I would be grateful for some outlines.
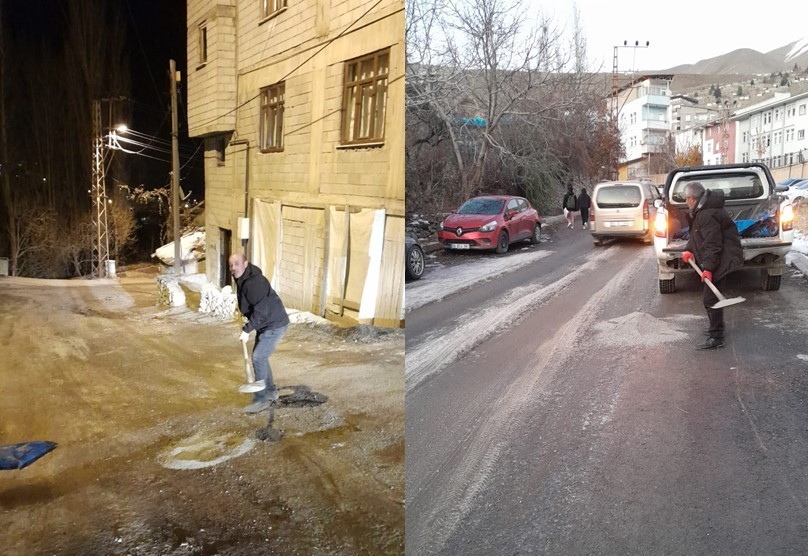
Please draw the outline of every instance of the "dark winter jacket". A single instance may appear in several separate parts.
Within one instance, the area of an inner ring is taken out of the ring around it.
[[[686,249],[694,254],[696,262],[703,270],[709,270],[713,275],[714,282],[730,273],[743,267],[743,252],[736,224],[724,209],[724,199],[722,191],[707,190],[702,195],[693,211],[687,215],[690,226],[689,237]]]
[[[589,210],[591,206],[591,199],[589,195],[584,191],[579,195],[578,200],[578,206],[579,210]]]
[[[562,211],[564,207],[569,211],[578,211],[578,200],[573,192],[569,192],[565,194],[562,203]],[[569,205],[567,204],[569,199]]]
[[[259,268],[249,262],[241,277],[236,280],[238,305],[241,312],[248,320],[243,329],[246,333],[255,330],[259,333],[267,329],[275,329],[288,325],[290,321],[281,300]]]

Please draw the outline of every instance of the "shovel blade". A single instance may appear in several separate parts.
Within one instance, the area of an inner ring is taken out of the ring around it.
[[[731,298],[722,300],[712,306],[713,309],[718,309],[723,308],[741,303],[746,301],[746,299],[742,297]]]
[[[267,387],[264,380],[254,382],[245,384],[239,387],[239,392],[244,393],[252,393],[260,391],[265,389]]]

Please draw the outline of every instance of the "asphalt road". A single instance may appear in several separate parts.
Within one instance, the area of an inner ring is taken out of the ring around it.
[[[659,295],[652,247],[621,241],[596,249],[587,232],[557,226],[537,249],[552,252],[538,262],[407,313],[406,352],[406,554],[804,554],[808,541],[808,313],[807,281],[789,268],[778,292],[762,292],[756,273],[739,273],[728,282],[726,296],[744,295],[748,302],[726,310],[727,342],[723,350],[697,351],[707,324],[697,277],[677,279],[677,294]],[[503,258],[503,265],[524,252],[516,251]],[[418,286],[428,288],[428,273]]]

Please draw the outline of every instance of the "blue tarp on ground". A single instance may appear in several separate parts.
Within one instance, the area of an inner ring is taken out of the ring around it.
[[[33,462],[54,449],[58,445],[54,442],[48,441],[32,441],[17,444],[0,446],[0,470],[21,469]]]

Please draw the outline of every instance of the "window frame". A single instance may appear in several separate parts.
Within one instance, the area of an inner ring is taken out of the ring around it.
[[[259,6],[259,26],[265,22],[268,21],[286,11],[287,7],[287,0],[258,0]]]
[[[204,67],[208,62],[208,38],[207,34],[208,26],[208,21],[203,21],[198,26],[198,60],[197,69]]]
[[[285,80],[262,88],[261,87],[259,97],[259,149],[261,153],[270,153],[283,152],[285,148],[284,129]],[[280,116],[280,125],[279,129],[273,131],[273,140],[277,140],[280,145],[267,146],[267,141],[266,128],[267,124],[266,111],[275,109],[272,115],[273,128],[276,121]],[[272,101],[273,97],[278,100]]]
[[[384,144],[385,140],[390,71],[391,55],[391,48],[386,48],[344,62],[343,74],[341,122],[340,129],[340,145],[347,147]],[[363,104],[365,95],[364,91],[366,87],[371,87],[370,96],[370,108],[368,112],[368,137],[359,137],[363,124]],[[372,77],[362,78],[360,74],[363,62],[373,59]],[[387,68],[385,73],[379,74],[379,61],[383,56],[387,56]],[[350,76],[351,68],[357,66],[357,78],[351,81]],[[380,135],[375,125],[381,120],[382,131]],[[377,101],[381,95],[383,104],[381,108],[377,105]],[[349,131],[348,126],[353,126]]]

